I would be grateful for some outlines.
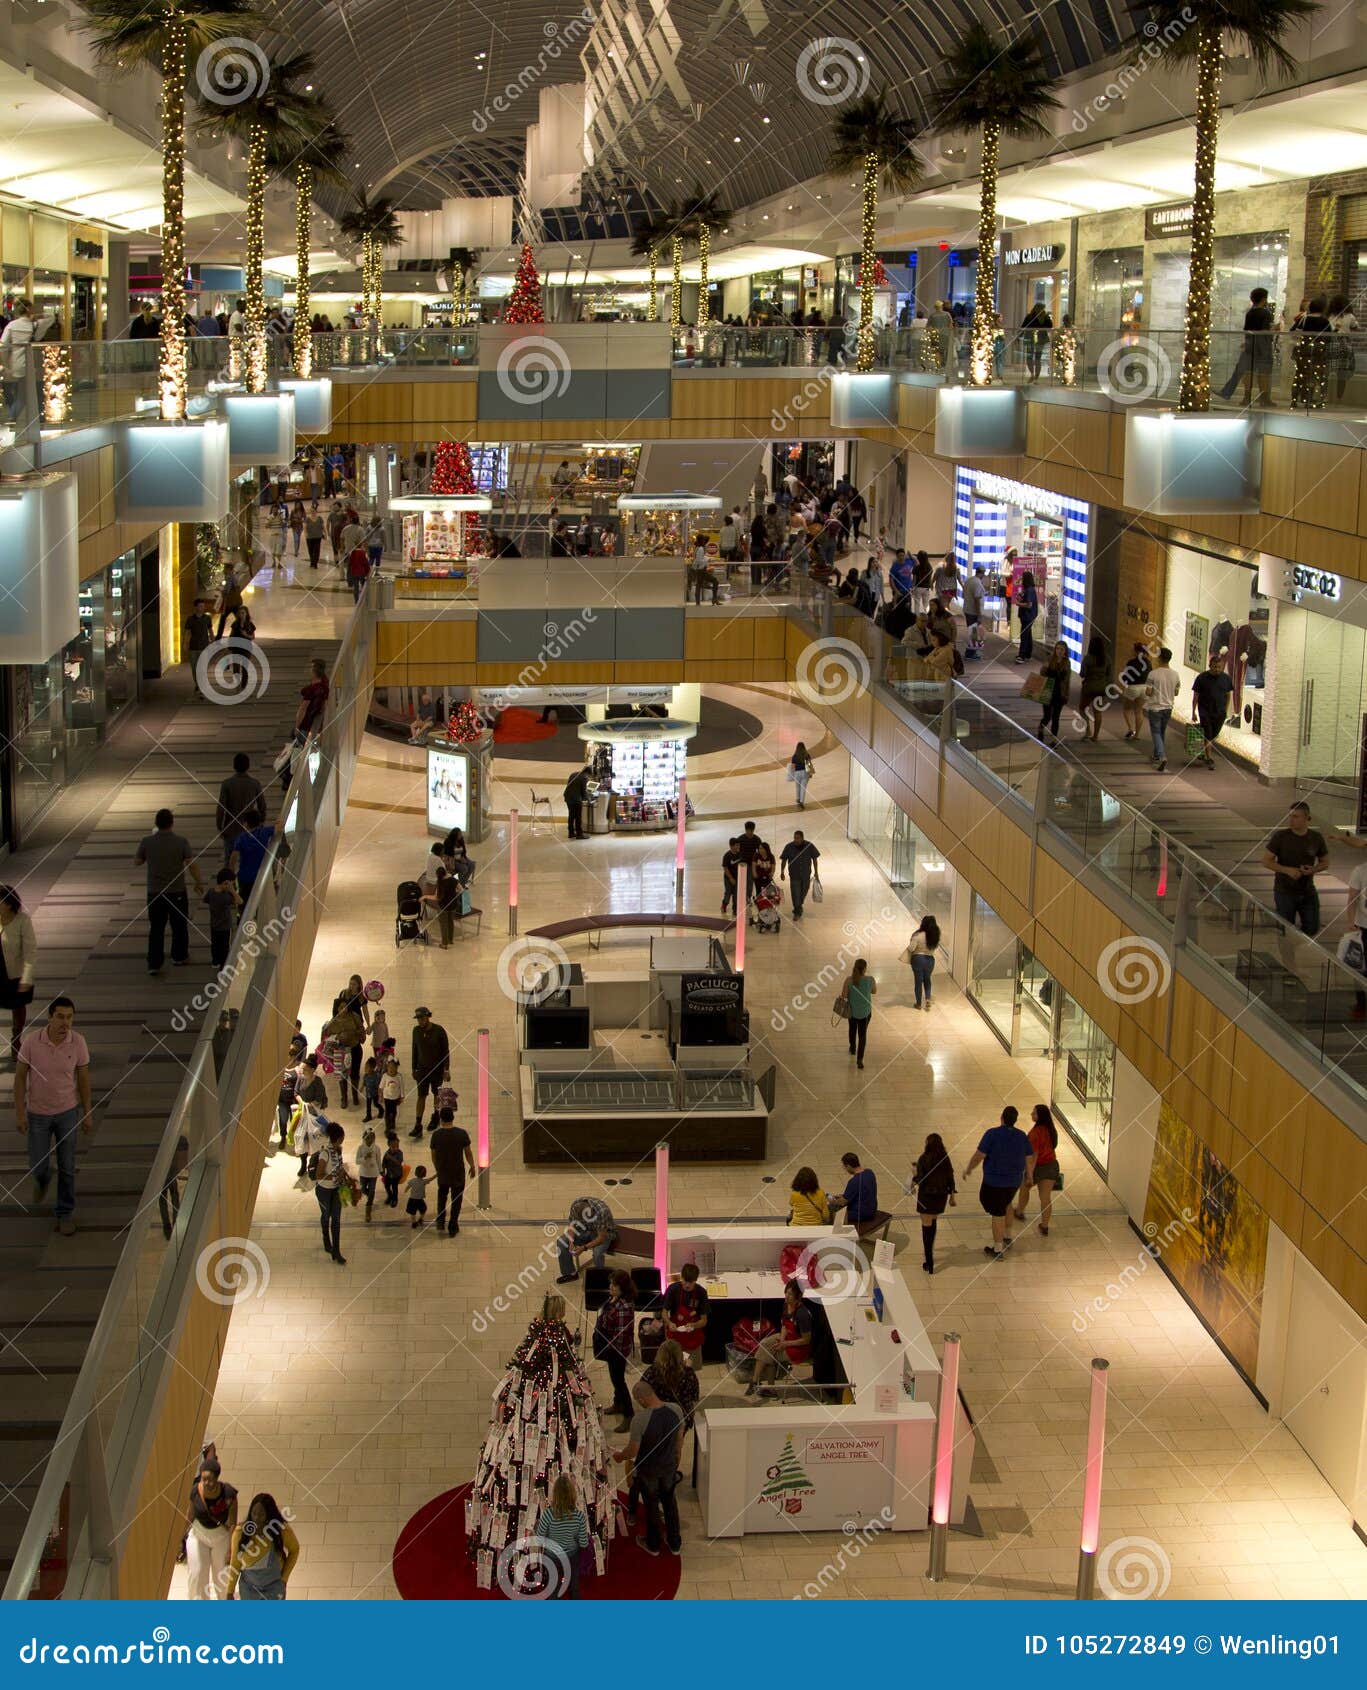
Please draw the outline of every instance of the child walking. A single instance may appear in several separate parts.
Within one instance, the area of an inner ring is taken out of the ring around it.
[[[425,1194],[429,1179],[425,1166],[418,1164],[406,1187],[408,1198],[406,1213],[413,1218],[412,1225],[415,1230],[423,1225],[427,1209]]]
[[[222,968],[227,961],[235,916],[242,903],[236,888],[236,875],[226,867],[217,872],[214,886],[203,894],[203,900],[209,912],[211,964],[216,970]]]
[[[379,1095],[382,1100],[386,1133],[396,1128],[398,1108],[405,1095],[397,1059],[391,1056],[386,1063],[384,1072],[379,1082]]]
[[[374,1056],[366,1059],[362,1079],[362,1085],[365,1101],[365,1113],[363,1120],[367,1122],[381,1115],[380,1088],[381,1076],[378,1061]]]
[[[381,1173],[382,1159],[375,1137],[374,1128],[368,1128],[363,1131],[361,1143],[357,1150],[356,1169],[365,1202],[364,1218],[367,1223],[371,1222],[377,1183]]]
[[[386,1196],[386,1206],[393,1208],[398,1206],[400,1185],[404,1170],[403,1155],[396,1132],[388,1132],[386,1138],[386,1149],[381,1162],[381,1176]]]
[[[382,1069],[385,1058],[394,1045],[387,1023],[387,1019],[383,1008],[376,1006],[371,1015],[371,1039],[372,1051],[378,1064]]]

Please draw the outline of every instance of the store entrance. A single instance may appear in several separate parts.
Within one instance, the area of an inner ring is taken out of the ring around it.
[[[1300,783],[1308,780],[1355,783],[1358,776],[1363,714],[1367,706],[1367,630],[1295,607],[1280,606],[1278,613],[1278,662],[1299,668],[1301,692],[1296,774]]]

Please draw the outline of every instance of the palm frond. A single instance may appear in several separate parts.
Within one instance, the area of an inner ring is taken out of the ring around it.
[[[363,193],[357,195],[351,206],[337,217],[337,228],[345,239],[359,243],[369,239],[377,242],[382,247],[393,247],[402,244],[403,236],[393,201],[387,198],[371,200]]]
[[[937,133],[979,130],[987,123],[996,123],[1002,133],[1020,138],[1048,136],[1048,115],[1061,104],[1053,91],[1057,79],[1049,69],[1043,39],[1033,32],[1013,40],[998,35],[976,20],[965,29],[958,43],[947,56],[944,77],[928,94],[932,130]]]
[[[124,68],[147,63],[160,73],[167,36],[168,8],[149,6],[145,0],[77,0],[82,19],[78,26],[91,40],[100,62]],[[250,31],[259,20],[250,0],[177,0],[176,9],[185,25],[187,74],[193,75],[197,57],[217,42]]]
[[[1204,25],[1220,30],[1221,36],[1246,52],[1265,81],[1273,71],[1287,77],[1297,69],[1297,61],[1285,44],[1285,36],[1320,10],[1319,0],[1131,0],[1131,9],[1139,22],[1133,42],[1147,48],[1159,43],[1164,58],[1180,64],[1195,58]]]
[[[658,248],[672,236],[672,226],[664,215],[658,215],[650,218],[644,226],[636,232],[632,239],[631,248],[633,254],[642,257],[648,257],[651,251]]]
[[[881,177],[886,186],[896,191],[906,191],[920,179],[923,167],[913,145],[918,128],[912,120],[899,117],[892,111],[887,89],[868,93],[850,102],[837,113],[833,119],[828,167],[833,174],[863,169],[866,159],[872,156],[878,158]]]

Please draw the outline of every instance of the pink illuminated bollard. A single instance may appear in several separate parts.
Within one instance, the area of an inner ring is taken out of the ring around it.
[[[668,1223],[669,1146],[663,1143],[656,1146],[655,1189],[655,1202],[654,1263],[660,1274],[661,1287],[666,1284],[669,1270]]]
[[[1081,1600],[1092,1599],[1095,1594],[1096,1572],[1106,1420],[1108,1361],[1100,1357],[1092,1360],[1090,1410],[1076,1597]]]
[[[938,1582],[944,1578],[952,1491],[954,1445],[958,1397],[960,1338],[957,1333],[948,1333],[944,1338],[941,1385],[937,1417],[935,1463],[933,1481],[930,1558],[928,1576],[931,1581]]]
[[[1160,867],[1156,893],[1160,899],[1166,896],[1168,881],[1168,846],[1166,836],[1160,839]]]
[[[518,828],[519,812],[515,807],[509,811],[509,851],[508,930],[510,936],[516,936],[518,929]]]
[[[684,877],[686,854],[685,840],[686,818],[686,777],[679,775],[677,785],[676,867],[676,904],[679,911],[684,909]]]
[[[737,867],[735,968],[736,973],[743,973],[744,968],[746,931],[748,915],[748,864],[742,860]]]
[[[489,1029],[479,1029],[477,1036],[477,1142],[476,1151],[477,1173],[477,1208],[484,1209],[490,1208],[490,1103],[489,1080]]]

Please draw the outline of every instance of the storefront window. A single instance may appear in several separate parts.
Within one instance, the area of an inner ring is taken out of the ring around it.
[[[1006,584],[1012,587],[1027,570],[1035,576],[1041,614],[1035,626],[1035,646],[1063,640],[1075,667],[1080,665],[1086,642],[1088,548],[1090,540],[1090,506],[992,474],[959,466],[956,471],[955,535],[957,561],[965,574],[981,564],[987,572],[989,593],[998,594]],[[1013,547],[1016,554],[1008,582],[1003,571],[1004,554]]]
[[[939,851],[912,824],[909,817],[870,774],[858,764],[852,762],[847,826],[849,837],[861,846],[885,875],[901,901],[914,915],[933,914],[946,937],[949,931],[954,871]]]
[[[1143,281],[1144,248],[1136,246],[1095,252],[1091,259],[1086,324],[1089,329],[1124,332],[1134,331],[1143,327],[1144,286]]]
[[[61,656],[55,656],[42,665],[16,665],[12,671],[14,695],[13,783],[16,827],[21,841],[26,837],[28,827],[50,801],[66,778],[66,732],[63,709],[64,679]]]
[[[1215,238],[1211,323],[1213,332],[1240,330],[1252,288],[1266,287],[1272,309],[1289,321],[1299,301],[1288,300],[1288,232],[1278,231]],[[1149,327],[1161,330],[1180,330],[1184,326],[1190,279],[1190,251],[1154,250],[1151,281],[1152,306]],[[1217,357],[1217,379],[1224,373],[1218,366],[1225,361]]]
[[[39,321],[50,314],[55,321],[56,331],[49,337],[57,340],[66,339],[66,274],[51,270],[35,269],[32,274],[32,296],[35,308],[35,319]]]
[[[104,713],[106,724],[136,698],[139,661],[137,635],[137,560],[131,550],[113,563],[104,573]]]
[[[1299,708],[1282,713],[1280,701],[1277,708],[1278,734],[1295,727],[1295,777],[1303,782],[1312,780],[1357,785],[1364,715],[1367,711],[1367,631],[1337,616],[1316,614],[1305,605],[1295,606],[1282,602],[1277,607],[1275,636],[1279,700],[1285,683]],[[1280,771],[1286,759],[1277,758]]]
[[[1051,1103],[1056,1114],[1099,1165],[1104,1175],[1107,1169],[1115,1064],[1115,1045],[1068,994],[1060,993],[1057,1047],[1054,1058]]]
[[[1180,721],[1192,720],[1191,687],[1196,675],[1207,666],[1211,652],[1223,653],[1233,686],[1229,714],[1234,726],[1225,729],[1221,744],[1257,764],[1262,741],[1270,607],[1270,601],[1258,591],[1257,571],[1244,565],[1177,546],[1168,547],[1166,637],[1180,681],[1175,716]]]
[[[1057,982],[980,895],[974,894],[970,930],[969,995],[1008,1050],[1014,1053],[1049,1052],[1053,1046],[1054,1005],[1058,994]]]

